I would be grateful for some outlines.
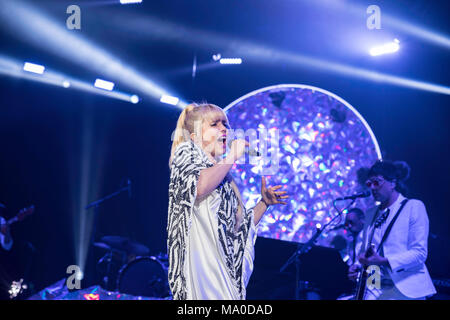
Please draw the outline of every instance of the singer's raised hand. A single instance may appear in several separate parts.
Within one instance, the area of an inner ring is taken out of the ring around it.
[[[265,212],[270,205],[278,204],[282,204],[286,205],[287,203],[281,200],[289,198],[286,191],[276,191],[283,187],[282,185],[279,185],[272,187],[267,188],[265,176],[261,176],[261,194],[262,198],[254,208],[254,221],[255,225],[257,225]]]
[[[229,154],[233,163],[239,159],[244,155],[247,146],[248,148],[249,144],[250,143],[243,139],[236,139],[231,142]]]
[[[261,191],[262,201],[268,206],[276,204],[282,204],[286,205],[287,203],[281,200],[289,198],[289,195],[286,195],[288,191],[276,191],[283,187],[282,185],[279,185],[272,187],[267,188],[266,184],[266,180],[264,176],[262,176],[261,181]]]

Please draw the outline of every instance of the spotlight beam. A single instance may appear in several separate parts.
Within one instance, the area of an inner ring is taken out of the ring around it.
[[[450,39],[449,37],[439,33],[431,31],[423,27],[420,27],[411,23],[404,21],[388,15],[384,15],[383,18],[385,23],[406,33],[407,33],[431,43],[441,46],[447,49],[450,49]]]
[[[153,98],[159,100],[162,95],[169,93],[155,82],[141,74],[115,57],[105,50],[87,40],[82,38],[46,17],[34,8],[23,2],[18,0],[11,1],[3,0],[0,12],[0,23],[3,23],[10,31],[14,35],[19,34],[27,41],[40,48],[47,50],[72,62],[94,71],[106,78],[120,82]],[[180,100],[179,107],[183,107],[187,104]]]
[[[94,87],[92,83],[85,82],[51,70],[45,70],[45,74],[39,74],[22,71],[22,63],[14,59],[1,55],[0,56],[0,75],[9,76],[34,81],[56,86],[61,87],[81,90],[87,92],[100,95],[125,101],[135,103],[139,102],[139,97],[118,91],[108,91]]]
[[[381,7],[382,11],[381,19],[383,27],[391,27],[410,35],[421,39],[424,41],[443,47],[446,49],[450,49],[450,36],[437,32],[416,24],[411,23],[388,14],[387,15]],[[339,10],[345,13],[350,13],[356,16],[361,17],[367,16],[366,11],[367,7],[358,6],[348,1],[343,2],[339,1],[319,0],[310,0],[309,3],[325,6],[328,10],[330,8]]]
[[[237,55],[265,63],[289,63],[294,66],[303,67],[310,67],[333,73],[364,80],[372,81],[414,89],[449,95],[450,93],[450,87],[378,72],[349,65],[290,52],[276,49],[263,45],[242,40],[207,31],[190,28],[163,20],[151,16],[139,17],[129,15],[127,16],[122,16],[120,21],[113,21],[120,23],[122,32],[131,32],[134,30],[141,30],[147,36],[157,39],[163,37],[169,41],[176,42],[192,46],[201,47],[207,50],[211,48],[222,49]],[[124,19],[130,22],[125,25],[121,24]]]

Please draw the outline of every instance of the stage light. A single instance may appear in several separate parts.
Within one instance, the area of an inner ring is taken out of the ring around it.
[[[385,15],[382,20],[387,24],[388,24],[395,28],[404,32],[410,34],[423,40],[443,47],[450,50],[450,39],[447,35],[443,34],[433,31],[427,29],[399,19],[389,16]]]
[[[120,0],[120,3],[123,4],[131,4],[138,3],[142,3],[142,0]]]
[[[218,54],[214,54],[212,57],[214,61],[219,61],[221,59],[221,55],[219,52]]]
[[[222,58],[219,60],[221,64],[240,64],[242,63],[242,59],[240,58]]]
[[[132,95],[130,98],[130,100],[133,104],[137,104],[140,100],[138,96],[136,95]]]
[[[369,51],[371,56],[377,56],[385,54],[393,53],[398,51],[400,47],[399,45],[399,41],[400,40],[396,39],[394,41],[387,43],[384,44],[380,46],[374,47]]]
[[[125,93],[118,91],[100,90],[88,82],[79,80],[62,73],[56,72],[50,69],[46,69],[44,74],[39,74],[28,72],[23,72],[23,63],[15,59],[2,55],[0,55],[0,75],[10,76],[15,78],[24,79],[61,87],[81,90],[87,92],[112,98],[128,102],[135,103],[139,102],[139,96]]]
[[[171,96],[166,95],[162,95],[160,101],[160,102],[172,105],[177,105],[179,101],[179,98]]]
[[[115,56],[107,48],[103,48],[93,42],[86,39],[78,33],[67,30],[64,25],[48,17],[28,1],[14,0],[2,0],[2,10],[0,10],[0,23],[2,30],[9,31],[12,36],[19,38],[23,41],[32,44],[41,49],[49,51],[57,56],[65,59],[71,63],[88,69],[109,79],[127,86],[154,99],[160,99],[161,95],[167,94],[172,95],[170,91],[160,85],[125,62],[121,59]],[[187,104],[180,100],[177,107],[182,107]],[[124,99],[130,102],[129,95],[125,95]]]
[[[84,294],[83,296],[85,300],[100,300],[100,294],[94,294],[90,293],[88,294]]]
[[[413,36],[433,44],[441,46],[446,49],[450,49],[450,38],[448,35],[428,29],[426,27],[400,19],[383,11],[381,20],[383,26],[382,28],[387,30],[392,29],[396,29]],[[349,13],[359,17],[363,16],[366,12],[367,6],[364,6],[353,4],[349,1],[312,0],[309,0],[310,3],[317,4],[324,6],[328,9],[337,9],[344,13]]]
[[[80,269],[80,271],[76,273],[75,278],[80,281],[83,280],[84,276],[83,270],[82,272]]]
[[[151,16],[137,17],[130,15],[126,20],[130,22],[125,25],[121,26],[123,32],[131,32],[139,28],[145,36],[157,38],[164,37],[173,41],[200,48],[209,49],[212,47],[229,49],[236,54],[261,63],[284,64],[288,64],[302,68],[307,67],[322,70],[328,73],[338,74],[349,77],[415,89],[450,95],[450,87],[418,80],[411,79],[344,64],[311,56],[303,55],[297,52],[284,51],[279,49],[226,36],[208,31],[195,29],[190,28]],[[213,62],[206,68],[211,68],[218,64]],[[116,22],[121,24],[124,17],[121,20]],[[181,108],[181,102],[177,105]],[[201,66],[197,66],[198,71]]]
[[[110,91],[112,91],[114,87],[114,83],[112,82],[107,81],[100,79],[96,79],[94,86],[98,88]]]
[[[27,62],[25,62],[23,69],[23,70],[34,73],[39,74],[43,74],[45,69],[45,67],[41,65],[31,63]]]

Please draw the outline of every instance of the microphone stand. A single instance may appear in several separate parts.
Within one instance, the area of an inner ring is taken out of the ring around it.
[[[127,187],[123,187],[116,191],[104,197],[89,204],[85,207],[85,210],[87,210],[93,207],[94,207],[94,215],[95,213],[94,221],[92,242],[93,243],[95,239],[96,231],[97,219],[99,206],[104,202],[116,196],[125,191],[129,191],[129,185],[125,186]]]
[[[93,246],[95,242],[97,229],[99,206],[106,201],[115,197],[121,193],[125,191],[128,191],[130,187],[129,183],[126,187],[123,187],[116,191],[98,200],[92,202],[85,207],[85,210],[89,210],[90,208],[94,207],[94,219],[90,245]],[[110,265],[108,263],[108,271],[109,269]]]
[[[108,200],[116,196],[122,192],[127,191],[128,191],[129,187],[128,184],[127,186],[120,189],[115,192],[111,193],[111,194],[104,197],[89,204],[85,207],[85,210],[87,210],[94,206],[98,208],[98,206],[107,200]]]
[[[309,251],[322,233],[336,218],[341,216],[344,210],[353,205],[356,199],[352,199],[352,202],[343,209],[339,210],[336,206],[337,198],[333,202],[333,207],[337,210],[338,214],[329,222],[321,228],[316,226],[316,230],[312,237],[304,244],[299,243],[297,249],[294,253],[286,262],[280,269],[280,273],[284,272],[288,266],[295,262],[296,270],[296,278],[295,295],[297,301],[300,297],[299,289],[300,271],[301,260],[301,256]]]

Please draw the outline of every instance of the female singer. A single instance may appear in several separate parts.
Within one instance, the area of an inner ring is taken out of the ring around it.
[[[230,151],[226,154],[227,138],[229,127],[227,117],[220,107],[210,104],[190,104],[184,109],[179,117],[174,136],[169,163],[171,171],[169,189],[168,230],[169,283],[174,299],[203,299],[226,300],[246,299],[246,287],[253,269],[254,248],[257,226],[262,216],[270,205],[287,203],[282,201],[287,198],[286,191],[277,191],[281,186],[267,188],[265,178],[261,181],[261,199],[254,208],[247,210],[243,205],[239,191],[229,172],[234,163],[243,156],[248,143],[244,140],[234,140],[231,144]]]

